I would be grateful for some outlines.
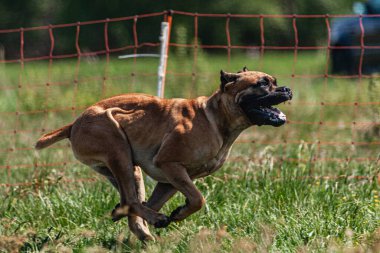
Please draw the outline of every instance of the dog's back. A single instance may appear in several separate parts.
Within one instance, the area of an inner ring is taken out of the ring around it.
[[[125,131],[129,132],[132,136],[139,136],[144,139],[144,143],[149,139],[150,133],[155,132],[155,136],[160,139],[163,137],[156,133],[164,134],[174,128],[180,122],[187,123],[185,122],[193,119],[196,113],[198,107],[202,106],[202,102],[207,97],[202,97],[194,100],[180,99],[162,99],[151,95],[131,93],[132,94],[125,94],[112,97],[102,100],[89,107],[72,123],[61,128],[55,130],[42,136],[36,143],[35,148],[39,150],[47,147],[57,142],[66,138],[70,138],[73,127],[75,125],[74,130],[78,128],[79,120],[82,128],[91,128],[90,125],[99,121],[108,120],[113,124],[122,138],[127,138]],[[151,123],[156,121],[156,125]],[[102,117],[106,114],[106,118]]]

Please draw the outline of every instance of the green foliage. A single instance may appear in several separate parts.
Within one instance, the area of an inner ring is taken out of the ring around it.
[[[228,162],[221,171],[212,176],[197,181],[197,185],[208,200],[205,208],[185,221],[177,224],[173,224],[165,229],[152,229],[158,238],[158,242],[147,244],[147,252],[198,252],[202,249],[214,249],[214,252],[236,252],[236,246],[254,248],[259,252],[267,251],[280,252],[298,250],[302,248],[322,251],[334,247],[358,245],[369,247],[375,243],[371,236],[379,227],[380,210],[378,201],[379,189],[375,181],[364,181],[341,178],[337,180],[307,179],[311,168],[295,163],[285,163],[278,167],[271,168],[266,164],[256,164],[252,162]],[[0,206],[2,217],[0,224],[0,238],[16,236],[23,238],[22,251],[61,250],[65,247],[82,252],[87,248],[96,246],[117,251],[140,251],[142,246],[128,230],[126,220],[113,224],[108,213],[118,201],[118,196],[109,184],[102,180],[95,183],[64,184],[56,180],[36,191],[34,188],[14,188],[4,193],[4,198]],[[162,212],[169,213],[184,201],[183,197],[176,196]],[[372,173],[370,163],[365,169],[364,173]],[[316,166],[312,168],[318,176],[321,167]],[[148,192],[152,190],[152,182],[147,180]],[[345,166],[346,171],[358,165],[353,164]],[[241,248],[242,252],[252,252]]]

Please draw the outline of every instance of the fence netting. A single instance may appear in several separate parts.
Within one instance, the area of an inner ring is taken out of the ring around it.
[[[103,98],[122,93],[139,92],[155,94],[156,90],[158,60],[153,58],[134,58],[127,60],[117,59],[118,55],[152,52],[158,53],[159,48],[160,22],[165,20],[168,14],[173,16],[166,82],[166,97],[191,97],[210,94],[217,89],[220,69],[235,72],[246,66],[251,70],[264,71],[276,77],[281,85],[289,86],[295,93],[294,99],[279,106],[287,114],[288,123],[281,128],[265,127],[253,127],[243,133],[235,144],[229,161],[260,164],[269,161],[277,166],[285,163],[327,166],[329,164],[354,164],[358,166],[374,166],[374,174],[367,177],[377,176],[380,145],[380,83],[378,75],[366,73],[363,69],[368,52],[380,49],[380,45],[366,44],[367,39],[362,20],[368,17],[380,18],[376,15],[274,15],[206,14],[175,11],[167,12],[162,12],[101,20],[35,27],[0,30],[0,38],[17,38],[18,46],[5,44],[1,47],[0,90],[0,136],[2,144],[0,148],[0,186],[7,187],[52,183],[58,179],[68,182],[94,181],[93,175],[72,156],[69,141],[62,141],[41,152],[34,151],[34,144],[41,135],[72,121],[88,106]],[[346,18],[355,19],[361,32],[354,45],[333,45],[331,39],[332,21]],[[357,53],[356,71],[348,74],[332,73],[331,68],[331,50],[351,50]],[[236,39],[239,22],[255,22],[258,33],[252,34],[256,42],[243,44]],[[271,22],[281,20],[291,35],[292,40],[276,41],[271,38]],[[224,40],[214,44],[202,32],[204,22],[215,22],[215,31],[223,34]],[[324,29],[307,31],[321,37],[317,45],[302,39],[309,22],[322,22]],[[84,36],[88,37],[95,36],[103,38],[103,44],[84,47],[80,44]],[[127,34],[125,41],[114,41],[110,31],[116,31]],[[150,41],[141,41],[140,33],[150,33]],[[67,40],[63,33],[71,33],[73,40]],[[40,43],[39,50],[29,46]],[[32,38],[45,38],[39,42]],[[63,44],[73,46],[69,50]],[[324,177],[330,177],[328,169]]]

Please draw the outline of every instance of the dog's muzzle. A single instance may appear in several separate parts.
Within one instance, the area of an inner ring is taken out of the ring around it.
[[[276,91],[263,95],[259,96],[255,94],[252,94],[244,96],[239,104],[242,109],[253,125],[271,125],[277,127],[283,125],[286,121],[286,115],[278,109],[273,107],[273,106],[292,99],[293,95],[291,89],[286,87],[279,87],[274,90]]]

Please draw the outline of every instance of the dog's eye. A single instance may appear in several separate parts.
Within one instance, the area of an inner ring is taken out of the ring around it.
[[[269,82],[268,78],[264,77],[265,78],[262,78],[256,83],[260,86],[265,86],[263,87],[269,86],[270,82]]]

